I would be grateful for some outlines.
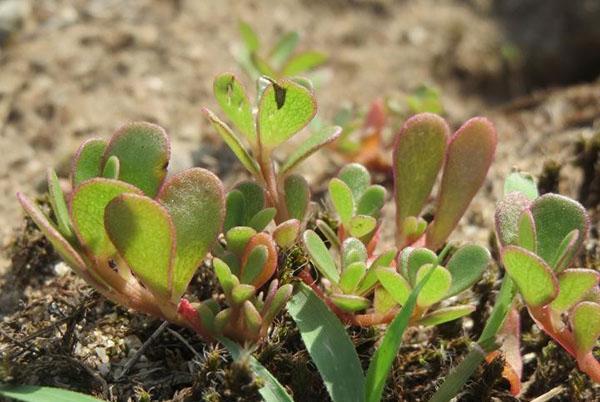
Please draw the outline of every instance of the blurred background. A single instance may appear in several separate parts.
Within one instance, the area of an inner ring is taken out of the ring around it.
[[[22,215],[13,194],[18,190],[34,195],[44,189],[46,167],[54,165],[65,178],[72,155],[79,143],[92,136],[107,136],[126,121],[147,120],[163,125],[173,138],[173,171],[199,163],[219,171],[240,169],[233,160],[221,156],[221,144],[200,113],[201,106],[217,107],[212,95],[212,79],[218,72],[234,71],[253,89],[252,77],[243,67],[244,42],[239,30],[241,20],[253,27],[264,49],[272,48],[284,34],[295,30],[301,37],[296,51],[314,49],[326,56],[327,62],[313,72],[321,121],[332,121],[345,109],[361,117],[376,98],[385,99],[390,113],[403,117],[420,108],[439,110],[454,125],[475,114],[489,115],[499,128],[500,148],[492,177],[504,177],[513,165],[540,174],[545,162],[558,166],[561,187],[572,194],[586,173],[570,165],[582,142],[596,136],[600,125],[600,0],[324,0],[215,1],[172,0],[0,0],[0,233],[6,247],[14,230],[22,225]],[[491,213],[487,207],[495,201],[493,183],[483,194],[482,219]],[[393,131],[403,120],[399,118],[390,121],[388,129]]]

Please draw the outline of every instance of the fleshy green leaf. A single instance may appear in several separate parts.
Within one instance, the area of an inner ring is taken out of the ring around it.
[[[287,33],[281,37],[277,44],[273,48],[269,56],[269,59],[276,69],[280,69],[292,54],[298,44],[300,38],[298,33],[294,31]]]
[[[358,163],[352,163],[343,167],[338,174],[338,178],[345,183],[351,190],[354,200],[358,202],[370,185],[371,179],[369,171],[362,165]]]
[[[113,155],[107,159],[102,172],[102,177],[113,179],[118,179],[120,172],[120,162],[117,156]]]
[[[252,284],[260,275],[267,260],[268,256],[268,250],[266,246],[260,245],[252,249],[248,256],[247,260],[245,264],[242,268],[240,279],[241,283]]]
[[[341,245],[340,240],[334,230],[325,222],[317,218],[316,223],[317,227],[321,233],[330,244],[331,247],[336,250],[341,250]]]
[[[72,167],[71,175],[72,187],[74,188],[84,181],[92,178],[101,176],[102,172],[102,160],[107,144],[105,140],[97,138],[93,138],[82,143],[75,155]]]
[[[103,165],[112,156],[116,156],[119,161],[119,179],[135,186],[142,190],[148,197],[153,197],[157,194],[166,175],[170,154],[169,140],[165,131],[162,127],[149,123],[139,122],[128,124],[119,129],[111,138],[106,148],[103,158]]]
[[[244,226],[258,213],[265,208],[265,193],[262,187],[254,181],[244,181],[236,185],[235,190],[240,191],[244,197]]]
[[[273,232],[273,236],[278,246],[284,249],[292,246],[295,242],[298,237],[300,230],[301,225],[299,220],[295,219],[290,219],[278,225]]]
[[[268,304],[264,306],[263,315],[263,322],[269,324],[273,321],[276,316],[284,307],[290,298],[292,294],[293,290],[293,286],[290,284],[286,284],[279,288],[276,292],[272,300]]]
[[[535,223],[533,217],[530,210],[525,210],[521,215],[518,224],[518,232],[517,245],[522,247],[535,253],[537,248],[537,237],[535,229]]]
[[[382,286],[384,287],[394,300],[394,301],[400,305],[404,305],[408,299],[412,289],[406,279],[399,274],[392,268],[386,268],[382,267],[375,270],[378,279]]]
[[[434,220],[428,229],[426,241],[427,247],[435,250],[442,246],[453,230],[483,183],[494,157],[497,140],[495,128],[489,120],[477,117],[469,120],[454,134],[449,143],[443,174],[441,182]]]
[[[242,306],[242,310],[245,324],[251,334],[258,334],[262,324],[262,318],[260,314],[255,307],[250,301],[246,300]]]
[[[507,273],[515,283],[526,303],[530,306],[537,307],[547,304],[553,300],[558,293],[558,282],[551,269],[546,262],[536,255],[526,249],[516,246],[506,246],[502,252],[502,261]]]
[[[315,232],[311,230],[306,230],[303,235],[303,241],[307,251],[309,254],[313,263],[322,275],[334,283],[338,283],[340,276],[335,262],[325,244]]]
[[[264,230],[267,226],[274,218],[277,212],[275,208],[266,208],[254,215],[248,224],[249,226],[253,228],[258,232]]]
[[[418,321],[419,325],[429,326],[433,326],[452,321],[467,315],[475,311],[475,306],[465,305],[463,306],[456,306],[439,309],[433,312],[426,315]]]
[[[323,53],[316,51],[307,51],[298,54],[291,58],[286,64],[283,69],[282,76],[294,76],[303,72],[311,70],[323,64],[327,61],[327,56]]]
[[[562,312],[566,311],[585,298],[586,294],[593,288],[598,285],[600,278],[600,273],[591,269],[566,269],[558,275],[559,292],[557,297],[551,302],[551,308],[558,312]]]
[[[239,226],[243,226],[245,222],[245,198],[243,194],[238,190],[232,190],[227,194],[226,201],[226,214],[223,227],[224,232],[228,231],[234,227]]]
[[[297,148],[292,153],[281,167],[279,174],[283,176],[287,175],[295,167],[311,155],[326,145],[338,138],[341,132],[341,127],[335,126],[326,126],[310,134],[308,138],[301,142]]]
[[[343,241],[341,249],[342,255],[343,267],[346,267],[355,262],[365,262],[368,257],[368,253],[366,248],[364,244],[359,240],[355,238],[350,237]]]
[[[398,232],[402,230],[402,224],[407,217],[419,215],[431,191],[444,160],[449,134],[448,124],[439,116],[428,113],[422,113],[414,116],[407,120],[396,137],[393,150],[394,195],[396,206],[396,219]],[[397,234],[402,237],[402,233]]]
[[[495,224],[496,234],[501,245],[518,245],[519,231],[519,222],[523,213],[529,209],[530,203],[526,196],[518,192],[512,192],[505,196],[498,204],[495,211]]]
[[[524,195],[528,199],[532,201],[538,198],[539,194],[535,180],[532,175],[522,172],[513,172],[505,179],[504,186],[504,194],[506,195],[512,192],[518,192]]]
[[[384,287],[379,286],[375,288],[373,298],[373,307],[376,313],[382,314],[386,314],[393,308],[397,305],[396,301]]]
[[[414,288],[405,304],[389,326],[378,349],[376,351],[371,360],[366,376],[365,394],[360,396],[367,402],[380,402],[385,384],[388,377],[394,361],[396,359],[405,329],[407,328],[417,303],[417,299],[423,287],[427,285],[430,278],[436,271],[431,271],[433,272],[424,277],[420,283]]]
[[[242,266],[245,267],[241,270],[244,271],[252,253],[256,247],[261,246],[266,247],[267,253],[267,258],[258,276],[250,282],[258,289],[262,287],[274,274],[277,269],[278,259],[277,249],[275,243],[270,235],[266,233],[259,233],[252,237],[246,246],[246,248],[242,257]]]
[[[340,277],[339,286],[342,291],[347,294],[351,294],[354,292],[358,285],[365,275],[367,267],[365,263],[360,261],[351,264],[345,267]]]
[[[239,226],[231,229],[225,233],[225,237],[227,242],[227,249],[231,251],[236,255],[241,256],[251,238],[257,233],[254,229],[249,227],[243,226]]]
[[[83,276],[83,272],[86,268],[85,263],[79,254],[48,220],[38,207],[33,204],[27,197],[20,193],[17,193],[18,200],[24,210],[30,217],[44,235],[50,242],[55,250],[68,265]]]
[[[595,345],[600,334],[600,304],[589,302],[580,302],[574,309],[570,316],[572,326],[578,353],[584,353],[592,350]]]
[[[418,306],[426,307],[430,306],[442,300],[446,296],[451,285],[452,277],[448,270],[441,266],[436,266],[428,264],[419,269],[416,280],[418,285],[427,275],[430,271],[434,271],[420,293],[417,302]]]
[[[290,81],[283,80],[269,85],[264,91],[260,100],[258,115],[259,141],[264,148],[271,150],[279,145],[283,143],[306,126],[313,118],[316,112],[316,103],[311,93],[305,88]]]
[[[365,309],[369,307],[371,303],[368,299],[361,296],[354,295],[340,294],[333,294],[329,297],[332,303],[342,310],[348,312],[354,313]]]
[[[287,210],[290,218],[293,218],[303,222],[306,215],[310,199],[310,188],[305,178],[298,175],[291,175],[285,178],[284,184],[285,200]]]
[[[391,266],[396,255],[397,251],[393,249],[384,252],[376,258],[371,264],[367,272],[356,293],[360,295],[363,295],[369,292],[375,285],[377,281],[376,269],[380,267],[387,267]]]
[[[570,262],[576,253],[577,251],[577,241],[580,233],[578,229],[574,229],[574,230],[568,233],[560,244],[556,253],[555,261],[552,266],[554,270],[559,272],[563,270]]]
[[[361,238],[369,234],[375,230],[377,223],[376,219],[370,216],[366,215],[358,215],[353,217],[350,221],[349,226],[349,231],[350,235],[354,237]]]
[[[384,206],[386,194],[386,191],[384,187],[379,185],[372,185],[367,188],[360,198],[357,205],[356,212],[358,214],[373,216],[374,217],[378,217],[381,209]]]
[[[219,135],[228,146],[245,168],[253,175],[257,177],[259,176],[259,168],[256,161],[250,154],[230,127],[222,121],[213,113],[204,107],[203,111],[205,115]]]
[[[95,256],[106,258],[113,256],[116,252],[115,248],[109,239],[104,226],[104,218],[105,208],[111,200],[123,193],[129,193],[142,194],[139,189],[125,182],[110,179],[100,178],[95,178],[84,182],[74,191],[71,201],[70,210],[73,227],[81,243],[88,247]]]
[[[27,402],[102,402],[102,400],[91,396],[63,389],[30,385],[0,385],[0,395],[20,401]]]
[[[455,295],[469,288],[481,278],[491,259],[491,256],[488,250],[481,246],[472,244],[466,245],[457,250],[448,262],[446,266],[452,277],[452,283],[447,296]]]
[[[257,140],[254,118],[252,112],[252,106],[249,101],[244,88],[232,73],[224,73],[217,76],[214,81],[213,88],[215,97],[220,106],[225,114],[231,121],[238,130],[244,134],[251,144],[256,144]]]
[[[239,21],[239,31],[242,38],[247,51],[250,53],[255,52],[259,49],[260,45],[260,41],[256,33],[250,25],[244,21]]]
[[[436,254],[432,251],[428,249],[424,248],[414,248],[408,255],[406,259],[406,266],[407,278],[414,287],[417,281],[417,273],[421,267],[427,264],[438,264],[438,258]]]
[[[313,361],[317,367],[330,396],[334,402],[364,402],[365,391],[363,374],[358,356],[355,349],[342,324],[319,297],[305,285],[301,283],[299,291],[289,300],[287,308],[289,313],[295,321],[305,345]]]
[[[240,304],[254,296],[256,290],[255,287],[249,284],[237,284],[232,290],[232,301],[236,304]]]
[[[182,295],[200,264],[212,247],[222,229],[225,212],[225,196],[221,182],[213,173],[201,168],[193,168],[184,171],[170,178],[163,186],[158,196],[158,200],[164,205],[171,217],[176,229],[176,254],[173,275],[173,297],[178,298]]]
[[[213,265],[216,276],[225,294],[229,294],[232,290],[238,283],[234,280],[233,275],[228,265],[223,261],[217,258],[213,258]]]
[[[352,192],[348,185],[341,180],[334,177],[329,183],[328,189],[331,200],[335,209],[344,225],[349,225],[354,213],[354,202]]]
[[[166,209],[157,202],[146,196],[135,194],[121,194],[110,202],[105,209],[104,221],[107,233],[120,254],[135,275],[153,292],[167,299],[171,295],[173,282],[173,272],[172,267],[175,251],[175,227]]]
[[[73,234],[71,228],[68,210],[62,189],[56,173],[53,169],[48,169],[48,185],[49,197],[52,208],[57,221],[59,231],[67,240],[72,240]]]
[[[555,194],[545,194],[534,201],[531,207],[531,211],[536,225],[537,241],[537,254],[547,262],[552,267],[557,271],[566,267],[583,242],[588,230],[588,219],[585,210],[580,204],[575,201],[563,196]],[[556,265],[560,257],[560,246],[566,236],[575,229],[579,230],[579,234],[567,258],[563,259],[561,266]]]

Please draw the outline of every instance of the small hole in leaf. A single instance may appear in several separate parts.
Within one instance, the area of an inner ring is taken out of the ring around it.
[[[284,106],[286,94],[286,89],[280,86],[275,83],[273,83],[274,90],[275,94],[275,98],[278,110],[279,109],[280,109]]]

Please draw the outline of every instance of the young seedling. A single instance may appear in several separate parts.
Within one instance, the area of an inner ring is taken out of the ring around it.
[[[438,255],[426,248],[407,248],[402,251],[396,264],[395,260],[396,250],[390,250],[375,258],[369,258],[366,247],[358,239],[350,237],[343,242],[338,258],[334,258],[325,244],[315,232],[308,230],[303,235],[304,244],[313,264],[322,277],[321,283],[324,291],[312,286],[314,290],[325,299],[338,315],[346,322],[354,325],[367,326],[390,322],[396,315],[399,307],[405,304],[411,292],[430,271],[434,271],[430,278],[421,291],[410,323],[416,325],[435,325],[459,318],[472,312],[475,307],[466,305],[432,309],[444,300],[462,292],[479,280],[490,260],[489,252],[485,248],[475,245],[466,245],[457,250],[445,265],[441,265],[445,255]],[[313,285],[314,281],[309,271],[305,270],[301,277],[308,285]]]
[[[221,230],[225,212],[224,192],[220,179],[204,169],[194,168],[179,173],[166,180],[170,151],[168,136],[161,127],[147,123],[131,123],[119,129],[108,142],[101,139],[92,139],[83,143],[75,156],[71,173],[71,190],[67,203],[55,173],[51,169],[48,175],[48,185],[54,221],[49,220],[37,206],[21,193],[17,195],[21,205],[50,241],[61,256],[82,278],[107,298],[119,304],[196,330],[200,335],[208,337],[206,329],[195,325],[178,309],[187,302],[182,297],[196,270],[211,248]]]
[[[439,116],[423,112],[408,119],[396,137],[393,152],[394,194],[396,205],[396,241],[399,251],[411,244],[423,244],[431,250],[438,250],[445,242],[457,224],[475,195],[483,183],[494,156],[497,139],[494,127],[487,119],[479,117],[470,119],[451,136],[446,122]],[[429,197],[439,172],[444,167],[435,207],[435,216],[433,222],[429,224],[420,216],[421,212]]]
[[[224,113],[238,130],[241,135],[236,134],[231,128],[208,109],[203,110],[215,129],[235,154],[242,164],[265,190],[267,206],[276,209],[275,220],[278,225],[289,219],[304,220],[309,205],[310,191],[306,180],[302,177],[291,173],[296,166],[322,147],[339,137],[340,127],[325,127],[313,133],[300,144],[277,170],[273,154],[276,149],[300,132],[313,118],[316,112],[316,102],[310,89],[294,80],[273,80],[264,78],[258,81],[266,85],[259,89],[258,109],[255,117],[243,85],[231,74],[226,73],[218,76],[214,83],[215,96]]]
[[[239,25],[239,29],[240,35],[243,41],[243,48],[238,51],[236,55],[238,62],[252,80],[256,80],[262,75],[278,78],[290,77],[310,72],[322,65],[327,61],[327,56],[321,52],[310,50],[299,52],[295,52],[300,40],[300,35],[294,31],[288,32],[281,36],[274,47],[267,52],[265,52],[258,36],[253,29],[248,23],[241,21]]]
[[[357,163],[353,163],[346,166],[341,170],[337,177],[331,180],[328,187],[329,198],[340,221],[337,234],[338,240],[333,239],[334,244],[343,241],[348,237],[354,237],[360,239],[367,247],[370,256],[376,246],[380,224],[379,220],[382,208],[385,202],[387,192],[383,186],[371,184],[371,175],[365,167]],[[323,228],[322,223],[319,227]]]
[[[584,208],[577,202],[561,195],[553,194],[538,195],[533,181],[527,186],[528,176],[513,174],[507,181],[507,189],[528,187],[527,191],[510,191],[499,204],[496,213],[496,228],[501,250],[501,260],[507,274],[515,284],[531,316],[539,327],[567,351],[576,360],[580,370],[588,374],[593,381],[600,382],[600,364],[591,353],[600,335],[600,306],[599,289],[600,273],[590,268],[570,268],[577,253],[581,249],[589,230],[589,219]]]

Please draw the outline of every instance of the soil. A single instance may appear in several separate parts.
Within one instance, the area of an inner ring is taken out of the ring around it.
[[[166,128],[173,140],[171,172],[195,165],[211,168],[231,187],[244,173],[204,120],[199,107],[217,108],[210,91],[214,74],[233,70],[253,89],[232,56],[239,43],[237,20],[250,21],[267,45],[283,32],[296,29],[302,36],[301,48],[323,50],[331,58],[319,74],[321,83],[317,89],[320,118],[330,120],[344,103],[364,112],[375,98],[390,97],[404,105],[407,96],[424,83],[438,88],[446,116],[453,128],[472,115],[485,115],[495,123],[500,138],[497,156],[485,186],[474,201],[452,240],[490,244],[494,205],[502,193],[502,180],[514,166],[539,176],[543,191],[556,191],[580,200],[589,210],[594,227],[579,262],[588,267],[600,268],[598,221],[600,214],[600,28],[600,3],[580,0],[562,1],[425,0],[413,1],[360,0],[242,1],[140,0],[132,3],[115,0],[0,0],[0,150],[0,236],[5,253],[0,259],[0,380],[71,388],[113,401],[258,401],[257,384],[244,364],[232,364],[223,348],[204,344],[189,331],[169,325],[125,374],[123,368],[162,323],[115,306],[95,293],[63,265],[31,222],[24,219],[14,195],[17,190],[43,198],[46,167],[52,166],[65,178],[74,151],[80,142],[95,135],[105,137],[128,120],[149,120]],[[496,267],[465,297],[479,304],[473,319],[407,334],[385,393],[385,401],[425,401],[451,367],[460,360],[487,316],[498,284]],[[559,386],[553,401],[600,400],[600,389],[579,372],[560,349],[525,319],[522,351],[525,357],[523,400],[531,400]],[[290,318],[283,316],[256,355],[300,401],[328,401],[327,394]],[[511,400],[498,362],[483,366],[460,396],[460,401]],[[317,198],[328,176],[338,169],[343,158],[329,151],[301,169],[310,177]],[[360,356],[367,362],[379,330],[352,331]],[[189,291],[196,297],[209,296],[210,269],[200,270]],[[388,123],[390,133],[402,123],[402,116],[393,116]],[[392,216],[392,207],[386,209],[386,220]],[[384,237],[391,239],[390,226]]]

